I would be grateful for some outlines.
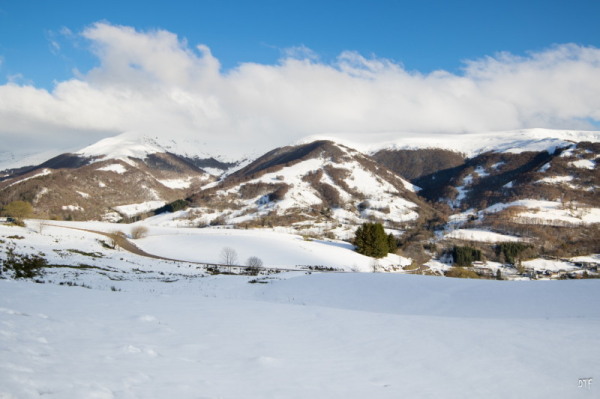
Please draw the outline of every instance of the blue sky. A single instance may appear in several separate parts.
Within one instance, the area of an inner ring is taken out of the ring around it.
[[[0,75],[3,80],[19,75],[38,86],[51,87],[53,81],[70,77],[74,68],[84,72],[97,63],[84,41],[75,36],[94,22],[105,21],[118,25],[131,26],[141,30],[164,29],[188,40],[190,44],[207,44],[226,70],[242,62],[277,63],[283,49],[303,45],[312,50],[326,63],[345,50],[354,50],[366,56],[374,55],[403,64],[406,69],[427,73],[437,69],[459,72],[464,59],[474,59],[505,51],[518,55],[563,43],[600,46],[600,1],[513,0],[497,1],[372,1],[340,0],[238,1],[224,0],[184,1],[133,1],[113,0],[93,1],[1,0],[0,5]],[[63,34],[68,29],[73,35]],[[61,45],[59,50],[52,42]]]
[[[292,143],[307,136],[357,134],[368,139],[385,131],[399,137],[430,132],[448,134],[538,128],[598,130],[600,119],[600,0],[563,1],[366,1],[264,0],[146,1],[0,0],[0,153],[34,152],[49,149],[70,149],[88,145],[102,138],[130,132],[156,137],[179,137],[207,143],[207,152],[233,141],[260,151]]]

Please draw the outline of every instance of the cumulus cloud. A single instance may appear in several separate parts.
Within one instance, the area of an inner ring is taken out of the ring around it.
[[[59,82],[52,91],[12,82],[0,87],[0,139],[17,146],[18,137],[30,137],[29,143],[64,145],[68,143],[89,143],[91,138],[128,131],[136,131],[152,136],[196,139],[216,146],[249,146],[261,150],[291,143],[305,136],[319,134],[374,134],[382,132],[429,132],[456,133],[537,127],[560,128],[594,128],[585,121],[600,121],[600,49],[569,44],[556,46],[520,57],[506,53],[468,61],[460,74],[438,71],[426,74],[406,71],[402,65],[385,59],[367,58],[355,52],[343,52],[334,63],[320,62],[317,54],[302,46],[290,49],[276,65],[246,63],[228,71],[221,70],[220,63],[205,45],[193,46],[170,32],[159,30],[141,32],[129,27],[97,22],[81,33],[98,59],[98,66],[67,81]]]

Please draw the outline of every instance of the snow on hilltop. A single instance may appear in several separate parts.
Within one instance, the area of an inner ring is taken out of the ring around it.
[[[441,148],[463,153],[470,157],[488,151],[511,152],[534,151],[553,151],[557,148],[566,147],[575,142],[589,141],[600,142],[600,131],[555,130],[537,128],[498,132],[469,133],[465,134],[392,132],[388,133],[333,133],[308,136],[292,144],[304,144],[319,140],[330,140],[358,150],[366,154],[373,153],[383,149]],[[98,157],[104,159],[123,159],[130,157],[144,159],[148,154],[168,152],[190,158],[206,159],[211,158],[224,162],[237,162],[257,158],[262,152],[271,150],[267,147],[257,145],[250,148],[238,148],[231,145],[231,140],[212,138],[208,140],[184,136],[178,137],[170,133],[163,136],[149,137],[140,132],[127,132],[119,135],[107,138],[75,152],[85,157]],[[18,157],[8,152],[0,152],[0,170],[36,165],[61,153],[57,149],[40,154],[30,154],[26,157]]]
[[[212,158],[224,162],[237,162],[244,159],[255,157],[259,154],[256,149],[240,148],[233,146],[231,140],[224,140],[214,143],[208,140],[185,136],[178,136],[173,132],[160,136],[149,136],[141,132],[127,132],[101,140],[76,152],[78,154],[83,156],[100,157],[104,160],[109,159],[123,159],[129,157],[143,159],[149,154],[169,152],[183,157],[205,159]]]
[[[144,159],[150,154],[167,152],[166,150],[151,139],[137,136],[132,134],[123,134],[118,136],[106,138],[95,143],[76,152],[76,154],[86,157],[99,157],[103,160],[112,159],[118,159],[135,158]]]
[[[555,130],[538,128],[509,131],[457,134],[439,133],[386,133],[365,135],[357,134],[335,134],[311,136],[300,142],[309,142],[315,140],[333,140],[366,153],[374,153],[383,149],[399,150],[404,149],[440,148],[462,153],[470,157],[489,151],[518,153],[528,151],[547,151],[551,154],[557,148],[567,147],[574,143],[586,141],[593,142],[600,142],[600,131]]]

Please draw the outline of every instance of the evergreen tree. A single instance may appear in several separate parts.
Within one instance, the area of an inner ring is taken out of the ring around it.
[[[500,243],[497,247],[497,252],[503,255],[506,263],[516,266],[522,257],[522,253],[526,251],[527,249],[531,249],[533,247],[531,245],[518,242],[506,242]]]
[[[391,232],[387,237],[388,247],[388,252],[390,253],[394,253],[398,247],[398,243],[397,240]]]
[[[376,258],[385,257],[390,251],[389,238],[385,233],[382,223],[363,223],[357,230],[355,234],[354,244],[358,253]]]
[[[453,249],[453,256],[454,264],[460,266],[471,266],[473,261],[478,261],[482,260],[481,250],[472,247],[466,246],[455,246]]]

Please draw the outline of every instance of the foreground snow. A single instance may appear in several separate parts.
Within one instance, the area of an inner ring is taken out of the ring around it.
[[[550,398],[593,397],[597,388],[593,384],[589,390],[578,388],[579,379],[599,376],[600,309],[595,305],[600,297],[600,280],[520,281],[467,280],[388,273],[317,273],[295,272],[256,276],[212,276],[196,264],[141,257],[125,251],[106,249],[101,243],[109,238],[75,228],[111,232],[118,228],[127,233],[133,227],[96,222],[77,223],[28,221],[28,228],[0,226],[0,248],[14,248],[19,253],[43,253],[51,264],[64,266],[48,269],[43,284],[20,281],[0,280],[0,398],[401,398],[504,398],[509,397]],[[247,256],[260,256],[269,266],[311,263],[352,266],[353,258],[358,269],[370,266],[346,244],[332,241],[306,241],[300,236],[263,231],[196,229],[177,229],[149,225],[148,237],[134,241],[149,252],[190,261],[213,261],[224,245],[237,249],[241,261]],[[90,288],[59,286],[67,282]],[[596,255],[577,260],[598,260]]]
[[[130,285],[128,293],[0,280],[0,370],[0,398],[272,398],[423,398],[503,398],[512,397],[545,398],[594,397],[595,385],[588,391],[577,387],[579,379],[597,376],[600,371],[597,348],[600,343],[600,309],[591,305],[599,299],[598,281],[522,282],[477,281],[393,274],[316,274],[291,276],[265,284],[247,284],[248,277],[209,277],[196,284],[164,283],[152,293],[139,291],[141,283]]]

